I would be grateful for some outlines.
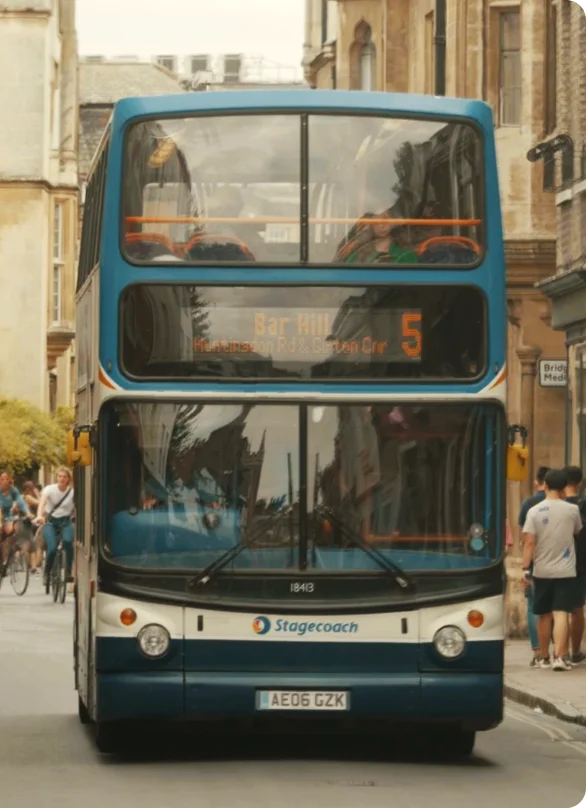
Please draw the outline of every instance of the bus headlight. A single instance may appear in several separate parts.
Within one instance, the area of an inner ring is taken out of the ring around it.
[[[170,644],[170,637],[169,633],[163,626],[156,624],[148,624],[142,628],[138,634],[137,638],[140,649],[145,655],[151,658],[156,658],[161,657],[168,651]]]
[[[435,647],[438,653],[443,657],[447,659],[455,659],[463,654],[466,644],[466,637],[462,630],[455,626],[448,626],[440,629],[436,632],[433,641]]]

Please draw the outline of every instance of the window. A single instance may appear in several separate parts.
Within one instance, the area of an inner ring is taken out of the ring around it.
[[[504,478],[504,421],[501,409],[487,404],[406,404],[372,403],[330,405],[229,403],[143,403],[113,400],[102,408],[105,460],[102,472],[105,512],[104,550],[109,558],[120,565],[150,569],[200,570],[230,551],[238,550],[223,571],[224,580],[240,572],[295,571],[308,567],[337,575],[380,572],[381,566],[363,546],[376,547],[386,559],[409,571],[461,571],[488,567],[502,555],[503,489],[493,481]]]
[[[360,89],[364,91],[371,91],[376,89],[376,49],[372,39],[372,29],[365,23],[358,26],[356,30],[356,40],[360,45],[359,61],[360,77]]]
[[[173,72],[175,71],[175,56],[158,56],[157,59],[157,63],[161,66],[170,71]]]
[[[53,262],[51,296],[51,321],[53,325],[61,323],[62,317],[62,290],[63,268],[63,225],[64,203],[60,202],[56,202],[54,208],[53,235]]]
[[[433,264],[472,265],[478,263],[482,242],[480,220],[482,205],[482,151],[479,135],[468,125],[443,121],[396,119],[373,117],[317,115],[309,117],[309,205],[310,223],[309,262],[361,265]]]
[[[161,120],[138,123],[131,128],[126,143],[123,202],[126,230],[124,234],[125,252],[132,260],[164,263],[180,260],[196,263],[213,262],[256,262],[298,263],[300,259],[300,120],[298,115],[245,115]]]
[[[372,41],[372,28],[363,20],[355,27],[354,40],[350,48],[350,89],[368,91],[377,89],[376,47]]]
[[[79,253],[77,288],[78,292],[98,262],[99,256],[102,219],[106,180],[107,154],[109,142],[107,139],[93,172],[85,185],[86,189],[84,199],[83,220]]]
[[[520,10],[499,13],[499,92],[500,98],[499,119],[500,125],[518,126],[521,122],[521,103],[522,99],[521,78],[521,19]]]
[[[300,115],[251,115],[151,120],[132,125],[126,138],[123,186],[123,250],[132,263],[283,264],[448,264],[467,267],[478,263],[482,250],[482,147],[479,135],[471,126],[458,122],[338,115],[308,115],[307,137],[302,140]],[[301,194],[301,151],[308,153],[309,183]],[[308,212],[308,227],[301,228],[303,210]]]
[[[226,55],[224,59],[224,82],[228,84],[237,84],[240,80],[240,75],[242,64],[242,57],[237,54],[232,54],[230,55]]]
[[[545,72],[545,131],[547,135],[555,130],[557,122],[557,102],[556,102],[557,90],[557,8],[554,4],[553,0],[546,0],[546,49]]]
[[[321,0],[321,41],[322,45],[326,43],[328,39],[328,10],[329,0]]]
[[[196,55],[191,58],[191,72],[193,76],[199,72],[208,70],[208,55]]]
[[[486,368],[486,320],[483,294],[476,288],[429,286],[308,287],[267,286],[259,287],[163,285],[134,284],[123,290],[120,308],[121,366],[130,377],[142,379],[195,379],[257,381],[268,378],[282,383],[300,381],[384,382],[385,378],[418,383],[451,379],[476,380]]]
[[[371,42],[363,44],[361,51],[360,60],[361,90],[370,91],[376,89],[376,80],[375,76],[376,64],[376,52],[374,44]]]

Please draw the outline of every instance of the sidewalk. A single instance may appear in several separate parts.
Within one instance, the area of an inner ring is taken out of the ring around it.
[[[543,712],[563,720],[586,726],[586,662],[575,667],[569,672],[554,672],[550,670],[532,669],[529,665],[532,654],[527,640],[507,640],[505,648],[505,696],[511,700],[533,708],[540,708]]]

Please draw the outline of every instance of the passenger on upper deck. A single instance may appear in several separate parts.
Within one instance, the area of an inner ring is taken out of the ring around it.
[[[391,222],[394,217],[392,209],[387,209],[378,214],[367,213],[353,226],[344,240],[339,244],[334,261],[348,263],[364,263],[368,264],[381,262],[390,264],[417,263],[417,255],[412,249],[404,247],[398,237],[398,228]]]

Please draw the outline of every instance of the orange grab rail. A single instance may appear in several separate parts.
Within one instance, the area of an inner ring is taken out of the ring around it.
[[[169,224],[225,223],[240,224],[256,224],[261,223],[300,224],[300,217],[261,217],[249,218],[227,217],[160,217],[126,216],[125,220],[127,224],[142,224],[146,223]],[[355,224],[359,223],[368,226],[373,224],[420,226],[474,226],[482,224],[480,219],[412,219],[370,218],[366,219],[342,218],[311,218],[307,219],[310,224]]]
[[[420,543],[424,544],[429,543],[460,543],[464,544],[468,542],[468,537],[446,535],[428,536],[386,536],[369,534],[364,539],[369,543]]]

